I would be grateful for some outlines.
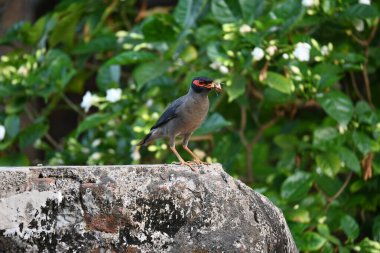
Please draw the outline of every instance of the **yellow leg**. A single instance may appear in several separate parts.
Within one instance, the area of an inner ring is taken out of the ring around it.
[[[180,162],[180,165],[186,165],[190,167],[193,171],[198,171],[189,163],[184,161],[184,159],[180,156],[175,147],[175,146],[169,148],[171,149],[171,150],[176,156]]]
[[[183,145],[183,148],[194,158],[194,162],[197,164],[209,164],[209,163],[201,161],[201,159],[190,150],[187,146]]]

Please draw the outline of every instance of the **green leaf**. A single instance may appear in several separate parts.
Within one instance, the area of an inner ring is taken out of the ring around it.
[[[133,74],[134,79],[136,82],[138,89],[140,89],[148,82],[162,75],[166,72],[168,68],[171,64],[167,61],[156,61],[152,62],[142,63],[134,69]]]
[[[150,61],[156,59],[157,55],[153,53],[144,51],[126,51],[128,52],[123,52],[113,57],[109,60],[107,61],[105,65],[127,65]]]
[[[338,150],[339,156],[342,162],[343,161],[345,165],[345,166],[355,173],[359,174],[361,173],[360,164],[359,160],[355,154],[355,153],[348,149],[344,147],[340,147]]]
[[[328,226],[329,225],[323,224],[319,224],[317,225],[317,229],[319,233],[319,234],[326,238],[327,237],[331,235],[330,230]]]
[[[321,154],[316,156],[316,162],[317,166],[321,169],[324,174],[330,177],[334,177],[339,171],[340,167],[340,160],[339,156],[335,153],[330,152],[328,153]]]
[[[262,15],[264,8],[264,1],[258,0],[212,0],[211,6],[211,10],[214,18],[222,24],[228,23],[232,23],[243,20],[246,23],[250,23],[257,18]]]
[[[281,148],[285,150],[291,150],[295,149],[298,143],[298,139],[293,135],[289,134],[282,134],[275,136],[274,141],[275,144]]]
[[[208,25],[203,25],[197,28],[197,29],[194,35],[195,36],[198,43],[207,45],[209,42],[211,45],[210,41],[218,41],[218,38],[220,38],[222,31],[220,27],[214,24],[206,24]]]
[[[20,128],[20,117],[17,115],[10,115],[8,116],[7,116],[4,122],[5,127],[7,132],[7,135],[11,137],[11,138],[15,137],[18,133]]]
[[[234,0],[233,1],[225,0],[212,0],[211,6],[211,10],[214,17],[214,18],[222,24],[227,23],[232,23],[236,21],[241,18],[242,18],[242,16],[240,8],[238,1]]]
[[[153,15],[155,16],[150,16],[146,18],[142,26],[142,31],[144,35],[144,39],[149,42],[155,42],[164,41],[171,42],[175,41],[177,37],[177,33],[175,29],[174,21],[171,16],[167,15]]]
[[[370,124],[374,124],[377,122],[378,118],[375,112],[374,112],[366,101],[358,101],[355,107],[355,112],[358,118],[359,122],[364,123]]]
[[[41,66],[34,72],[27,77],[27,82],[33,85],[28,92],[34,95],[38,94],[46,99],[52,94],[63,90],[76,73],[71,60],[69,56],[64,52],[60,50],[56,49],[50,49],[47,53],[42,59]]]
[[[367,155],[371,150],[371,139],[365,134],[361,132],[355,131],[354,133],[353,131],[352,138],[354,143],[357,148],[363,155]]]
[[[282,34],[287,34],[295,24],[299,21],[300,21],[303,16],[304,10],[304,8],[302,8],[301,1],[297,0],[285,0],[287,1],[282,1],[278,4],[274,6],[273,11],[276,16],[279,20],[284,22],[279,23],[282,25],[279,28],[279,32]]]
[[[76,130],[75,135],[77,137],[83,132],[89,129],[94,128],[106,122],[107,122],[114,117],[116,116],[112,114],[99,113],[95,113],[85,118],[79,125]]]
[[[380,243],[376,241],[371,240],[367,237],[361,241],[358,245],[360,248],[360,253],[376,253],[380,252]]]
[[[225,120],[223,116],[218,113],[214,113],[209,117],[208,117],[195,133],[197,135],[202,135],[210,133],[214,133],[219,131],[224,127],[231,125],[231,123],[230,122]]]
[[[243,17],[244,20],[249,23],[257,18],[262,15],[264,9],[264,5],[265,1],[259,0],[238,0],[240,4]]]
[[[379,15],[378,11],[377,10],[374,6],[370,5],[360,4],[356,4],[354,5],[349,7],[343,14],[345,16],[350,19],[354,18],[359,19],[364,19],[378,17]]]
[[[188,46],[180,53],[179,58],[181,59],[186,63],[193,61],[198,59],[198,53],[196,48],[192,46]]]
[[[334,90],[330,92],[325,94],[320,94],[317,98],[317,100],[322,107],[329,116],[336,120],[339,124],[343,125],[347,125],[351,119],[353,114],[353,106],[352,102],[349,97],[339,91]]]
[[[49,45],[52,47],[56,46],[58,43],[62,43],[68,46],[72,46],[74,41],[74,37],[77,33],[76,29],[78,21],[82,14],[83,9],[80,6],[80,4],[74,3],[64,11],[58,14],[53,14],[56,19],[56,24],[49,37]]]
[[[113,50],[117,48],[117,40],[114,34],[110,34],[106,35],[101,35],[103,36],[93,38],[93,39],[86,43],[82,43],[78,45],[73,49],[73,53],[76,54],[92,54],[104,52],[109,50]]]
[[[318,128],[314,130],[313,135],[313,146],[318,147],[320,147],[324,145],[330,144],[334,142],[334,139],[338,137],[338,132],[336,128],[330,127],[326,127],[324,128]]]
[[[232,83],[230,86],[226,86],[226,91],[229,97],[228,101],[230,102],[234,100],[243,94],[244,94],[245,90],[246,81],[244,77],[243,76],[239,74],[235,74],[232,78]]]
[[[302,242],[300,246],[300,249],[303,251],[309,252],[310,251],[316,251],[322,248],[325,243],[326,243],[326,239],[318,234],[319,233],[308,231],[303,235],[303,239]]]
[[[272,106],[272,105],[276,105],[285,104],[293,101],[295,97],[291,95],[287,95],[275,89],[271,88],[267,87],[269,88],[265,88],[264,93],[264,102],[267,103]]]
[[[207,54],[211,61],[222,62],[226,61],[228,60],[228,56],[225,51],[221,44],[218,42],[214,42],[212,43],[208,43],[207,48]]]
[[[316,173],[315,172],[314,179],[317,184],[328,196],[332,196],[337,193],[337,192],[340,188],[342,186],[342,182],[336,177],[332,178],[333,177],[329,177],[324,174],[320,174]]]
[[[0,166],[27,166],[29,165],[29,161],[26,155],[18,153],[19,154],[12,154],[0,157]]]
[[[372,235],[373,239],[379,242],[380,242],[380,215],[377,215],[373,222],[372,229]]]
[[[174,17],[177,23],[178,23],[184,28],[189,28],[194,26],[195,22],[200,14],[202,13],[202,9],[204,8],[208,1],[206,0],[180,0],[177,5],[174,12]]]
[[[39,139],[48,131],[48,127],[47,125],[42,123],[37,123],[39,124],[34,124],[28,127],[24,130],[21,132],[19,142],[21,148],[25,148],[33,144],[34,144],[35,141]]]
[[[97,85],[100,89],[100,90],[104,91],[110,88],[119,86],[121,74],[121,69],[119,65],[103,65],[99,70],[96,79]]]
[[[5,104],[5,112],[8,114],[15,114],[20,112],[23,111],[26,103],[26,99],[23,95],[23,97],[19,96],[20,97],[15,97],[14,99],[9,102]]]
[[[298,209],[296,210],[292,210],[287,218],[287,220],[289,220],[300,223],[309,223],[311,219],[310,218],[310,214],[308,210],[302,209]]]
[[[347,236],[349,240],[353,241],[354,240],[358,237],[359,233],[359,226],[355,220],[354,218],[349,215],[344,215],[340,220],[340,226],[343,230]]]
[[[318,83],[319,90],[323,90],[329,87],[330,87],[336,83],[341,79],[342,73],[342,68],[336,65],[324,62],[319,64],[313,69],[313,73],[320,75],[320,79]]]
[[[334,248],[330,242],[326,242],[320,252],[323,253],[334,253]],[[326,0],[325,2],[327,2]]]
[[[294,89],[294,85],[293,85],[292,81],[284,76],[274,72],[270,72],[270,70],[267,74],[267,77],[263,82],[268,85],[268,86],[281,92],[286,94],[290,94]]]
[[[281,187],[281,196],[286,199],[290,201],[295,201],[303,199],[307,194],[312,184],[311,177],[309,173],[299,171],[292,175],[286,179],[283,183]]]

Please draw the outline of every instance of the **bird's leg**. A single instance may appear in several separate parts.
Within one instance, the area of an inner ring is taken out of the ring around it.
[[[182,146],[194,159],[194,162],[199,165],[202,164],[210,164],[205,162],[204,162],[188,148],[188,142],[190,138],[191,134],[186,134],[188,135],[185,135],[183,139]]]
[[[180,162],[180,165],[186,165],[190,167],[193,171],[198,171],[189,163],[184,161],[184,159],[180,156],[175,147],[176,146],[170,146],[171,151],[174,153]]]

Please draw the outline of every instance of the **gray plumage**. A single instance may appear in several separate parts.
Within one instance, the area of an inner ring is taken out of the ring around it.
[[[178,135],[183,137],[182,145],[185,150],[193,157],[196,164],[201,164],[203,163],[187,146],[191,135],[201,124],[207,115],[209,106],[208,94],[212,89],[221,90],[220,84],[216,84],[211,79],[204,77],[197,77],[193,79],[190,89],[187,94],[177,99],[169,105],[153,127],[151,129],[149,133],[137,145],[147,146],[153,141],[159,138],[165,137],[169,139],[169,146],[171,150],[178,158],[181,164],[185,164],[194,170],[190,163],[184,161],[175,148],[175,139]]]
[[[139,145],[147,146],[150,143],[156,139],[163,137],[169,138],[169,145],[173,147],[176,136],[183,136],[186,144],[191,135],[201,124],[207,115],[209,106],[208,91],[197,93],[191,88],[187,94],[177,99],[169,105],[153,127],[152,127],[150,132]]]

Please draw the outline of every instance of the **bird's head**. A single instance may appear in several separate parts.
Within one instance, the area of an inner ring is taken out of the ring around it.
[[[222,91],[221,85],[220,84],[215,82],[211,79],[206,77],[195,77],[192,81],[191,87],[193,91],[197,92],[195,93],[208,92],[214,90],[218,92]]]

